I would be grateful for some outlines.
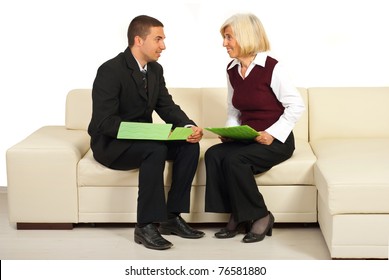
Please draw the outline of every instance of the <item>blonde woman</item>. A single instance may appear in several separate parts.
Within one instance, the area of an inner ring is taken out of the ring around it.
[[[228,104],[228,109],[226,126],[248,125],[258,131],[260,135],[251,141],[235,141],[231,139],[220,138],[222,143],[213,146],[207,150],[205,157],[207,175],[206,190],[206,204],[205,208],[206,212],[231,213],[230,218],[225,228],[215,233],[216,238],[232,238],[240,232],[242,225],[247,231],[242,241],[246,243],[258,242],[271,235],[274,222],[274,217],[267,207],[263,197],[259,191],[254,175],[265,172],[274,166],[286,160],[291,157],[295,149],[294,138],[292,130],[305,109],[304,104],[298,91],[288,80],[278,62],[270,53],[270,45],[262,23],[254,14],[236,14],[229,18],[222,26],[220,30],[223,40],[223,44],[232,60],[227,66]]]

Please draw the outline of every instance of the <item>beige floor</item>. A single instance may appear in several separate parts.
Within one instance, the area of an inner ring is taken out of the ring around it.
[[[167,236],[165,237],[175,245],[171,249],[164,251],[149,250],[133,241],[133,226],[122,227],[104,226],[93,227],[86,225],[76,227],[72,230],[16,230],[14,225],[9,223],[7,213],[7,199],[6,188],[0,188],[0,260],[7,260],[112,260],[247,260],[329,260],[330,256],[319,227],[287,227],[277,226],[273,231],[273,236],[265,238],[262,242],[251,244],[245,244],[241,243],[242,234],[230,240],[220,240],[213,237],[214,232],[218,230],[220,225],[194,225],[195,227],[205,231],[206,235],[203,239],[193,240],[183,239],[176,236]]]

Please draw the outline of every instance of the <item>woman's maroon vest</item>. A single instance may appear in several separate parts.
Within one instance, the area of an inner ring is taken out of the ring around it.
[[[280,102],[279,102],[270,86],[272,77],[273,70],[278,61],[268,56],[264,67],[256,64],[247,77],[243,80],[238,71],[238,65],[235,66],[227,71],[233,90],[232,105],[241,112],[240,119],[242,125],[248,125],[258,131],[263,131],[276,122],[284,112],[284,108]]]

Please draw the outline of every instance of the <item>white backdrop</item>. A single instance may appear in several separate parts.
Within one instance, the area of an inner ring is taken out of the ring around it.
[[[171,87],[225,87],[225,68],[229,58],[222,44],[219,28],[226,18],[237,12],[253,12],[262,20],[272,45],[273,52],[286,67],[296,86],[389,86],[389,16],[384,0],[210,0],[109,0],[0,0],[0,119],[1,125],[0,156],[0,186],[7,186],[5,156],[6,150],[43,125],[62,125],[64,121],[65,98],[68,91],[74,88],[90,88],[99,65],[125,49],[127,43],[126,34],[128,25],[132,18],[140,14],[145,14],[156,17],[164,23],[167,47],[159,61],[164,66],[167,85]]]

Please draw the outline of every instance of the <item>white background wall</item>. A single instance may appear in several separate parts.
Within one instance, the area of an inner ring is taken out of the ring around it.
[[[126,34],[128,25],[132,18],[140,14],[151,15],[161,20],[165,26],[167,48],[159,61],[164,67],[167,85],[171,87],[225,87],[225,68],[229,58],[222,44],[219,28],[226,18],[237,12],[253,12],[261,19],[267,31],[274,52],[287,69],[296,86],[306,87],[315,86],[389,86],[389,15],[384,0],[219,0],[109,0],[0,0],[0,122],[1,126],[0,149],[0,186],[7,186],[5,156],[7,149],[43,125],[64,125],[65,98],[68,91],[74,88],[91,88],[98,66],[125,49],[127,43]]]

